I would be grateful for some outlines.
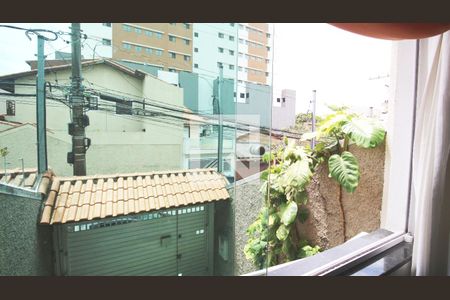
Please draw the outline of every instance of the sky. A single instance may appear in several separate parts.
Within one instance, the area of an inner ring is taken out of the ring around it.
[[[285,88],[296,90],[297,103],[296,112],[306,112],[312,97],[312,90],[316,90],[317,108],[318,114],[325,112],[325,103],[338,105],[343,104],[350,106],[361,107],[377,106],[385,100],[388,94],[389,77],[370,81],[369,78],[387,76],[390,71],[391,49],[392,42],[367,37],[348,32],[327,24],[282,24],[274,24],[274,71],[273,82],[275,95]]]
[[[388,76],[390,70],[391,48],[392,42],[362,36],[339,29],[327,24],[316,23],[312,24],[296,23],[297,24],[277,23],[274,27],[274,74],[273,79],[274,97],[280,94],[281,89],[293,89],[297,92],[296,112],[307,112],[312,98],[312,90],[317,90],[317,114],[324,114],[327,110],[325,104],[346,105],[364,110],[371,106],[377,107],[387,98],[388,92],[389,78],[373,79],[369,78]],[[0,27],[0,75],[30,70],[24,60],[34,60],[37,47],[36,37],[31,41],[25,36],[24,32]],[[68,23],[18,23],[13,25],[29,28],[43,28],[58,31],[69,31]],[[53,54],[57,50],[70,52],[70,45],[61,40],[54,42],[46,42],[45,53],[49,59],[54,58]],[[64,39],[69,40],[70,36],[65,35]]]

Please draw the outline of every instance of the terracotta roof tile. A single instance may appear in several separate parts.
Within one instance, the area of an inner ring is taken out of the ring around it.
[[[54,224],[96,219],[114,216],[118,216],[187,205],[228,199],[229,195],[226,189],[227,181],[223,176],[212,169],[196,169],[168,172],[155,172],[139,174],[120,174],[100,176],[54,177],[51,188],[46,200],[41,219],[41,224]]]

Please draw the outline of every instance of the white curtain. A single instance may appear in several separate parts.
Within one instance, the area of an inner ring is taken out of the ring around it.
[[[412,274],[417,276],[432,275],[449,275],[450,207],[450,84],[450,41],[449,32],[435,37],[421,40],[419,46],[419,63],[418,98],[416,115],[415,138],[413,156],[412,193],[415,200],[414,215],[414,242],[412,266]]]

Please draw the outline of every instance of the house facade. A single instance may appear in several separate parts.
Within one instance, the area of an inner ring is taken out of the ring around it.
[[[173,120],[170,116],[183,116],[183,90],[147,73],[128,68],[108,60],[98,60],[83,63],[82,75],[86,95],[90,95],[89,124],[86,128],[86,136],[92,141],[87,153],[87,174],[101,174],[119,172],[130,172],[147,170],[178,169],[183,166],[183,138],[184,122]],[[67,163],[66,154],[71,148],[71,137],[68,132],[71,111],[67,105],[66,97],[70,81],[70,64],[46,69],[46,81],[52,85],[52,91],[47,93],[47,106],[48,152],[56,155],[49,155],[49,163],[59,175],[72,175],[71,166]],[[13,149],[7,157],[10,167],[19,167],[18,158],[24,158],[25,167],[36,167],[35,153],[36,141],[35,126],[29,125],[2,132],[2,147]],[[8,122],[35,124],[35,97],[18,97],[2,95],[0,101],[5,109],[0,112]],[[35,81],[36,70],[3,76],[1,80],[11,82],[5,89],[12,93],[23,95],[35,93],[34,87],[25,84]],[[116,101],[104,100],[97,94],[112,95]],[[14,106],[14,114],[6,111],[6,103]],[[163,107],[174,109],[169,114]],[[133,155],[130,155],[130,145],[133,145]],[[148,99],[147,103],[143,103],[143,98]],[[112,159],[115,163],[111,164]]]

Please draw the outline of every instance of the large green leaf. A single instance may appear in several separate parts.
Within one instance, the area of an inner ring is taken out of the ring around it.
[[[368,148],[373,148],[377,146],[384,141],[385,131],[380,124],[379,124],[374,120],[362,118],[353,118],[350,122],[346,123],[342,128],[343,132],[349,135],[350,139],[357,145],[361,147]]]
[[[284,173],[279,178],[279,185],[285,188],[289,186],[299,189],[299,191],[303,191],[305,187],[312,177],[312,173],[309,165],[309,161],[304,160],[297,161],[288,167]]]
[[[291,224],[295,219],[297,215],[298,207],[296,203],[292,201],[289,201],[283,208],[281,212],[281,222],[285,225],[287,226]]]
[[[332,155],[329,159],[328,164],[330,176],[337,180],[343,187],[348,193],[353,193],[357,186],[359,182],[360,174],[358,163],[356,158],[350,152],[344,151],[340,156],[337,154]]]
[[[276,233],[277,238],[281,241],[283,241],[288,237],[290,229],[283,224],[281,224],[277,230]]]

